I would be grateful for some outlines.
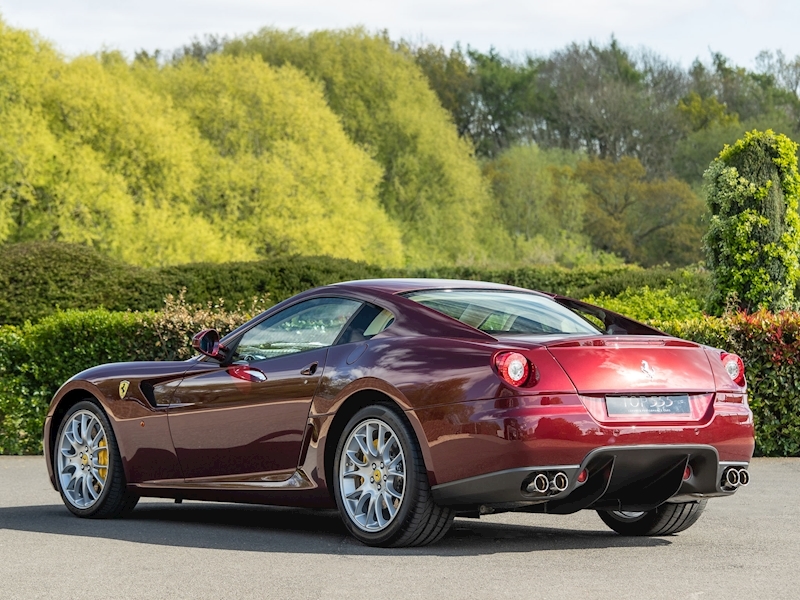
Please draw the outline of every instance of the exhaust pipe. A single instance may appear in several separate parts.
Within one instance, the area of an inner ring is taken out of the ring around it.
[[[557,472],[553,477],[551,484],[552,488],[557,492],[562,492],[568,488],[569,482],[568,478],[564,472]]]
[[[749,473],[746,469],[739,469],[738,474],[739,486],[747,486],[749,482],[750,478]]]
[[[550,483],[546,475],[542,473],[538,473],[534,478],[530,484],[528,484],[527,489],[528,492],[534,492],[542,494],[546,493],[550,487]]]
[[[740,484],[740,480],[739,471],[734,468],[727,468],[723,476],[723,482],[722,480],[723,487],[732,488],[737,488]]]

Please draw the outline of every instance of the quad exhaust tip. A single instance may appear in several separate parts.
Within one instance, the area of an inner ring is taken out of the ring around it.
[[[552,488],[558,492],[562,492],[568,488],[569,482],[568,478],[565,473],[561,472],[557,472],[553,477],[551,484]]]
[[[744,468],[729,467],[724,471],[721,484],[724,489],[735,489],[739,487],[748,485],[750,480],[749,472]]]
[[[560,471],[553,473],[538,473],[528,485],[525,489],[528,493],[549,494],[551,495],[563,492],[569,487],[569,479],[566,473]]]
[[[550,487],[550,483],[546,475],[542,473],[536,475],[532,482],[528,486],[528,492],[536,492],[542,494],[547,493]]]
[[[739,472],[739,485],[741,486],[745,486],[749,484],[750,479],[749,472],[745,469],[740,469]]]

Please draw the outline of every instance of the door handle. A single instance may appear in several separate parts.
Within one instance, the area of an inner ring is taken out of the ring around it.
[[[246,381],[255,382],[263,382],[267,380],[267,376],[261,371],[255,368],[243,365],[235,365],[227,369],[227,373],[233,377]]]
[[[318,362],[313,362],[305,368],[299,372],[301,373],[299,374],[306,375],[313,375],[316,371],[318,366]]]

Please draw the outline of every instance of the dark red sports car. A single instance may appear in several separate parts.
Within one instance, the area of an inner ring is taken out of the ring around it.
[[[442,538],[455,515],[475,517],[504,510],[564,514],[592,508],[617,533],[632,535],[664,535],[684,530],[697,520],[708,497],[728,496],[750,480],[747,469],[755,445],[752,414],[748,407],[743,365],[739,356],[678,339],[620,315],[572,299],[494,284],[443,280],[375,280],[343,283],[310,290],[280,303],[220,340],[213,329],[198,333],[193,345],[201,354],[187,361],[108,364],[83,371],[63,385],[51,403],[43,433],[51,480],[71,512],[84,517],[115,517],[130,511],[141,496],[315,507],[337,507],[349,531],[365,544],[383,546],[423,545]]]

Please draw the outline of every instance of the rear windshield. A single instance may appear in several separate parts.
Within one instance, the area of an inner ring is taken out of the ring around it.
[[[522,292],[483,290],[427,290],[403,294],[408,298],[489,334],[597,334],[600,330],[568,309],[545,297]]]

